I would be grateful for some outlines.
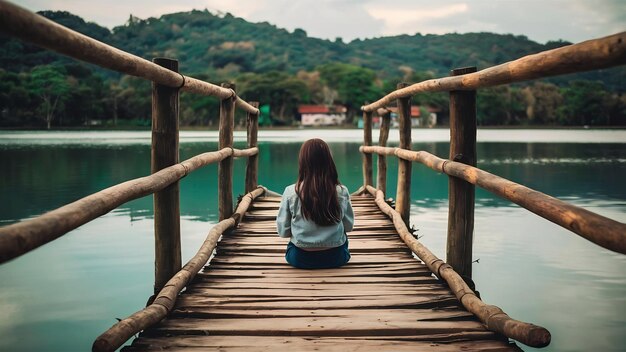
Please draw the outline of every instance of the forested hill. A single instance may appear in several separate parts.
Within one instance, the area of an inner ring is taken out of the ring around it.
[[[251,23],[228,14],[219,15],[197,10],[189,12],[164,15],[159,18],[141,19],[131,16],[125,24],[110,30],[66,12],[46,11],[39,13],[61,24],[109,44],[147,59],[163,56],[179,59],[181,72],[207,79],[213,82],[234,81],[243,89],[242,94],[254,99],[267,98],[260,91],[273,83],[293,92],[294,96],[272,108],[283,121],[297,103],[343,103],[353,110],[361,104],[357,99],[372,99],[390,90],[401,80],[412,82],[428,78],[448,75],[449,69],[466,66],[476,66],[480,69],[533,53],[569,44],[561,41],[540,44],[521,36],[480,33],[436,35],[406,35],[353,41],[345,44],[340,38],[333,41],[308,37],[305,31],[297,29],[292,33],[268,23]],[[96,99],[96,94],[103,94],[116,103],[115,111],[107,111],[107,107],[89,119],[102,119],[107,114],[122,118],[143,118],[146,102],[134,101],[127,89],[148,90],[137,83],[86,65],[78,65],[71,60],[14,39],[0,36],[0,72],[9,82],[0,83],[5,86],[11,82],[18,85],[12,74],[32,75],[34,67],[49,64],[78,79],[77,86],[90,81],[85,91],[97,86],[102,91],[89,93]],[[626,75],[624,67],[562,77],[549,81],[564,86],[574,79],[601,81],[606,91],[623,93]],[[353,84],[361,85],[350,97],[344,82],[339,82],[343,76],[354,78]],[[196,112],[215,103],[206,100],[191,107]],[[437,106],[437,98],[431,97],[425,103]],[[63,105],[72,105],[69,92]],[[191,124],[203,121],[186,121]]]
[[[382,78],[401,77],[407,67],[417,71],[426,71],[438,76],[445,76],[453,68],[473,65],[480,69],[541,51],[569,44],[562,41],[549,42],[545,45],[534,42],[524,36],[504,35],[489,33],[452,34],[440,35],[405,35],[353,41],[346,44],[339,38],[334,41],[308,37],[305,31],[297,29],[291,33],[266,22],[252,23],[229,14],[218,16],[206,11],[196,11],[170,14],[157,18],[141,19],[131,16],[126,24],[116,27],[112,31],[67,12],[45,11],[41,14],[63,25],[124,50],[148,59],[158,56],[178,58],[181,62],[181,70],[187,73],[213,73],[224,70],[229,73],[250,72],[260,73],[277,70],[295,73],[301,70],[312,71],[321,64],[333,62],[350,63],[374,70]],[[23,51],[14,49],[21,46],[2,38],[2,68],[11,69],[49,63],[54,59],[54,55],[47,55],[29,46]],[[18,55],[21,59],[13,61],[5,59]]]

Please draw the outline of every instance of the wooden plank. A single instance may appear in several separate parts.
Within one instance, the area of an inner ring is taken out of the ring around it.
[[[450,295],[432,296],[434,295],[412,296],[400,295],[391,297],[371,296],[366,296],[357,298],[348,297],[311,298],[299,300],[291,297],[282,299],[272,298],[263,299],[263,298],[250,299],[240,298],[225,298],[199,297],[188,295],[182,295],[177,302],[176,308],[196,307],[209,305],[215,307],[238,309],[260,309],[264,308],[281,309],[381,309],[404,308],[439,308],[452,306],[457,307],[459,303],[454,296]]]
[[[396,262],[419,261],[419,259],[415,258],[412,252],[406,252],[367,253],[353,253],[349,263],[380,262]],[[243,263],[253,257],[259,259],[266,259],[272,262],[284,260],[285,254],[284,252],[232,252],[224,253],[216,252],[214,257],[210,260],[236,262],[240,257]]]
[[[270,249],[278,247],[283,251],[284,251],[289,240],[277,237],[273,238],[258,239],[254,238],[240,238],[234,239],[227,236],[221,240],[218,248],[232,250],[241,247],[260,247]],[[349,241],[349,249],[378,249],[382,250],[386,249],[390,249],[402,251],[407,251],[408,249],[404,243],[398,238],[394,238],[382,240],[372,241],[372,239],[352,237]]]
[[[400,252],[409,251],[408,247],[403,242],[387,241],[373,241],[366,239],[361,239],[353,238],[349,243],[349,247],[350,251],[360,249],[381,250],[390,250],[393,252]],[[284,252],[288,241],[287,239],[282,240],[277,236],[275,241],[259,245],[258,243],[247,241],[245,239],[240,241],[229,241],[226,237],[218,247],[218,249],[226,249],[231,250],[239,248],[253,250],[257,247],[262,247],[272,252],[275,249],[279,249]]]
[[[354,338],[322,337],[305,337],[283,336],[274,337],[266,336],[225,336],[221,335],[203,336],[180,336],[166,340],[158,337],[141,337],[134,342],[132,347],[126,347],[121,350],[125,352],[148,351],[162,351],[161,347],[168,350],[197,352],[209,348],[238,352],[243,351],[261,351],[274,352],[286,349],[297,351],[302,350],[317,350],[333,352],[356,352],[389,351],[404,352],[427,351],[448,352],[455,351],[522,351],[514,345],[509,345],[493,336],[493,333],[485,332],[466,332],[462,333],[436,334],[428,336],[415,336],[411,337],[403,336],[370,336]]]
[[[205,277],[232,277],[261,278],[266,278],[270,279],[275,278],[339,278],[351,277],[353,278],[368,277],[385,277],[389,278],[402,277],[431,276],[432,274],[428,269],[404,270],[395,271],[387,270],[353,270],[343,269],[340,271],[333,271],[333,269],[322,269],[332,271],[329,273],[318,273],[322,270],[299,270],[291,268],[285,269],[281,268],[264,270],[220,270],[212,269],[204,272]]]
[[[359,283],[397,283],[401,282],[406,283],[413,283],[418,284],[426,282],[433,283],[439,281],[432,275],[430,276],[398,277],[378,277],[374,276],[370,277],[365,276],[361,277],[282,277],[276,277],[272,278],[271,282],[278,283],[306,283],[317,284],[340,283],[344,284]],[[262,277],[228,277],[228,281],[233,283],[246,282],[268,282],[266,278]],[[196,275],[193,282],[198,282],[201,280],[211,281],[219,278],[214,275],[210,275],[205,272],[201,272]]]
[[[278,243],[285,244],[291,240],[288,238],[281,238],[276,233],[268,234],[262,234],[258,235],[254,234],[250,234],[246,235],[241,233],[236,233],[234,234],[228,234],[223,236],[220,243],[231,244],[244,244],[257,245],[274,244]],[[358,243],[373,246],[380,244],[387,245],[396,243],[395,244],[407,247],[398,235],[382,235],[375,233],[370,233],[360,232],[358,233],[349,233],[350,245]],[[374,240],[370,236],[377,236]]]
[[[280,289],[288,289],[297,292],[304,290],[337,290],[346,288],[346,284],[342,283],[288,283],[264,282],[260,281],[254,282],[240,282],[234,283],[230,280],[214,281],[202,280],[187,289],[206,288],[213,289],[217,288],[224,289],[238,289],[242,292],[252,289],[261,289],[265,290]],[[446,288],[445,286],[437,282],[425,283],[418,285],[400,282],[391,284],[387,283],[351,283],[349,287],[351,291],[361,291],[379,289],[387,289],[386,295],[390,292],[406,292],[433,290]]]
[[[249,319],[169,319],[158,325],[153,331],[162,334],[182,333],[188,335],[193,334],[210,335],[208,334],[259,336],[352,336],[389,335],[398,336],[409,335],[407,336],[425,335],[458,332],[484,331],[482,324],[475,321],[416,321],[412,319],[388,319],[372,316],[370,317],[361,317],[358,322],[350,318],[332,317],[326,317],[302,318],[298,317],[276,318],[271,319],[272,325]]]
[[[400,320],[404,320],[409,317],[415,321],[476,321],[475,317],[466,311],[454,308],[448,309],[390,309],[386,310],[382,309],[370,309],[362,311],[351,309],[314,309],[310,310],[300,309],[256,309],[248,310],[226,309],[207,307],[194,307],[186,309],[178,309],[172,312],[172,318],[215,319],[244,319],[248,320],[255,319],[280,318],[337,318],[350,319],[354,321],[360,321],[363,319],[377,320],[384,319],[389,321]]]
[[[217,248],[217,252],[220,253],[229,254],[233,252],[252,252],[275,253],[280,253],[284,254],[286,247],[283,245],[269,245],[262,247],[239,245],[234,245],[230,246],[223,246]],[[383,248],[356,246],[350,246],[350,252],[354,254],[357,253],[394,253],[400,251],[410,253],[410,249],[401,247],[395,248],[391,247]]]
[[[285,254],[284,252],[222,252],[218,252],[215,254],[215,258],[242,257],[252,257],[275,258],[284,258]],[[381,256],[385,256],[385,258],[395,258],[399,260],[406,260],[412,258],[411,253],[409,252],[395,253],[397,252],[385,252],[383,253],[352,253],[352,258],[361,257],[368,257],[380,255]],[[351,262],[354,259],[350,259]]]
[[[358,262],[357,259],[352,260],[343,266],[342,269],[349,270],[385,269],[390,270],[400,270],[402,269],[411,270],[409,269],[424,270],[428,267],[420,261],[407,258],[407,261],[385,262],[387,261],[377,262]],[[211,268],[247,270],[250,269],[268,269],[287,268],[294,269],[284,261],[276,260],[272,262],[246,262],[242,263],[238,262],[217,260],[221,258],[226,259],[228,257],[213,257],[215,258],[206,264]]]
[[[173,315],[177,317],[210,318],[239,318],[260,319],[294,317],[316,318],[321,317],[339,317],[349,319],[358,320],[362,318],[370,318],[373,316],[390,320],[399,319],[412,319],[416,321],[436,321],[459,320],[475,320],[474,316],[465,310],[454,307],[445,309],[399,309],[377,310],[333,309],[268,309],[248,310],[228,309],[209,307],[199,307],[187,309],[176,309]]]
[[[230,263],[242,265],[249,264],[283,265],[288,265],[285,260],[283,256],[262,257],[258,256],[240,256],[236,257],[224,256],[216,256],[208,263],[221,264]],[[404,263],[411,260],[414,260],[419,263],[419,260],[413,258],[408,255],[405,255],[401,257],[395,256],[389,256],[381,254],[368,256],[366,255],[353,255],[348,264],[346,265],[369,264],[385,264]]]
[[[369,269],[385,271],[411,270],[415,269],[421,271],[427,269],[425,265],[416,261],[414,262],[390,264],[353,263],[349,263],[341,268],[349,271],[360,270],[369,270]],[[213,270],[217,269],[222,270],[271,270],[283,268],[287,268],[294,271],[299,271],[290,267],[287,263],[283,263],[281,267],[276,264],[252,264],[228,263],[210,262],[204,269]]]
[[[300,297],[315,298],[326,297],[330,298],[335,297],[385,296],[390,294],[390,291],[381,286],[375,287],[363,287],[359,290],[346,292],[345,287],[333,289],[301,289],[295,290],[292,288],[263,288],[245,289],[240,287],[227,289],[222,287],[218,288],[213,288],[209,285],[195,285],[187,290],[187,294],[191,294],[200,297],[231,297],[235,298],[240,297]],[[392,295],[416,295],[425,294],[440,295],[449,294],[449,290],[443,286],[422,288],[395,289]]]

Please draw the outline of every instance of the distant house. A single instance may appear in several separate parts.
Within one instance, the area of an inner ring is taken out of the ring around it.
[[[301,126],[327,126],[340,125],[344,123],[346,119],[346,112],[347,110],[345,106],[337,105],[332,106],[320,105],[300,105],[298,108],[298,112],[301,116]]]

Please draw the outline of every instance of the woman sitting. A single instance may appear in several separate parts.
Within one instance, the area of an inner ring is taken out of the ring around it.
[[[348,239],[346,233],[352,230],[354,222],[354,215],[350,200],[350,195],[347,188],[339,183],[336,167],[327,144],[320,139],[312,139],[305,142],[300,149],[299,158],[299,170],[297,182],[287,187],[284,192],[277,217],[277,229],[280,237],[291,237],[285,256],[288,263],[297,268],[310,269],[339,267],[347,263],[351,257],[348,247]]]

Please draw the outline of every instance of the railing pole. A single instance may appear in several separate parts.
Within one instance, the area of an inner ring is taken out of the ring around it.
[[[258,154],[248,157],[246,167],[245,190],[245,194],[252,192],[258,185]],[[247,113],[247,148],[258,147],[258,114]],[[258,108],[260,104],[257,102],[249,102],[253,107]]]
[[[363,121],[364,143],[365,146],[372,146],[372,112],[367,112],[363,111]],[[363,172],[364,186],[373,185],[372,166],[372,154],[363,154]]]
[[[449,206],[446,262],[451,265],[456,272],[463,276],[471,279],[472,273],[472,259],[475,189],[474,185],[454,177],[449,177]],[[450,159],[472,166],[476,166],[476,90],[468,91],[450,91]],[[451,70],[451,76],[456,76],[476,72],[476,66]]]
[[[403,160],[398,160],[398,176],[396,200],[396,210],[401,216],[408,228],[410,228],[409,220],[410,212],[410,205],[411,171],[412,165],[411,161]],[[398,119],[399,122],[400,148],[410,150],[411,148],[411,97],[397,99]],[[398,83],[397,90],[408,86],[408,83]]]
[[[160,191],[154,193],[155,259],[155,276],[154,293],[159,292],[168,280],[181,269],[180,217],[179,196],[179,183],[175,182]],[[179,159],[178,119],[179,111],[179,89],[152,83],[152,137],[151,160],[151,172],[154,173],[162,169],[178,163]],[[178,73],[178,61],[164,58],[155,58],[152,62]]]
[[[377,189],[381,190],[385,196],[386,195],[387,173],[387,169],[386,156],[382,155],[378,155],[377,172]],[[390,122],[390,111],[386,111],[381,117],[381,121],[378,145],[382,147],[386,146],[389,134]]]
[[[231,217],[233,210],[233,202],[232,187],[233,183],[232,179],[233,169],[233,155],[219,162],[218,169],[218,208],[220,221]],[[228,148],[232,148],[233,144],[234,116],[236,96],[234,93],[231,97],[221,100],[220,105],[219,138],[219,149]],[[235,85],[231,83],[223,83],[221,86],[225,88],[229,88],[235,91]]]

